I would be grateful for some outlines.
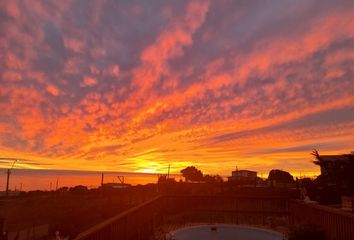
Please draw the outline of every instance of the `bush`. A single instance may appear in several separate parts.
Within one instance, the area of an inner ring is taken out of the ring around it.
[[[76,185],[78,186],[72,187],[70,188],[69,191],[70,192],[74,194],[81,194],[86,193],[88,192],[88,188],[86,186],[80,185]]]

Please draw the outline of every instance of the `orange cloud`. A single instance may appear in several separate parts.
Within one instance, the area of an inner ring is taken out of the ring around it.
[[[46,89],[47,89],[48,92],[54,96],[58,96],[60,95],[60,91],[56,86],[52,85],[48,85]]]

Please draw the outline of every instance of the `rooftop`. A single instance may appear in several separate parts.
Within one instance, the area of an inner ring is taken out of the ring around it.
[[[321,155],[320,158],[321,160],[326,161],[349,161],[350,159],[348,155]]]

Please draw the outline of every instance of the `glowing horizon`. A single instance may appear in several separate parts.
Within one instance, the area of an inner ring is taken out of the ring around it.
[[[319,173],[319,168],[311,162],[311,151],[316,148],[322,154],[342,154],[354,151],[354,3],[349,1],[300,1],[165,1],[161,2],[87,1],[1,1],[0,6],[0,30],[2,37],[0,41],[0,158],[22,158],[16,168],[88,170],[157,173],[164,173],[171,163],[171,173],[177,173],[186,166],[194,165],[205,173],[227,175],[234,169],[252,169],[266,175],[271,169],[283,169],[295,175],[313,175]],[[10,161],[0,160],[0,168],[8,168]]]

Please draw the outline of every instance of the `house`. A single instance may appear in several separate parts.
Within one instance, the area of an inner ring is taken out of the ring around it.
[[[320,166],[321,174],[318,179],[322,184],[324,186],[330,187],[334,187],[338,190],[344,194],[354,195],[354,153],[339,155],[319,155],[317,151],[314,151],[313,155],[316,157],[314,163]]]
[[[338,172],[338,169],[342,169],[346,167],[350,163],[351,159],[350,160],[350,155],[323,155],[319,156],[319,163],[322,177],[323,176],[330,176],[336,173],[337,170]]]
[[[105,183],[100,187],[103,189],[123,189],[131,187],[131,184],[119,183]]]
[[[228,177],[228,181],[232,183],[234,183],[238,185],[255,185],[257,180],[257,172],[248,170],[240,170],[236,169],[235,171],[232,171],[232,176]]]

